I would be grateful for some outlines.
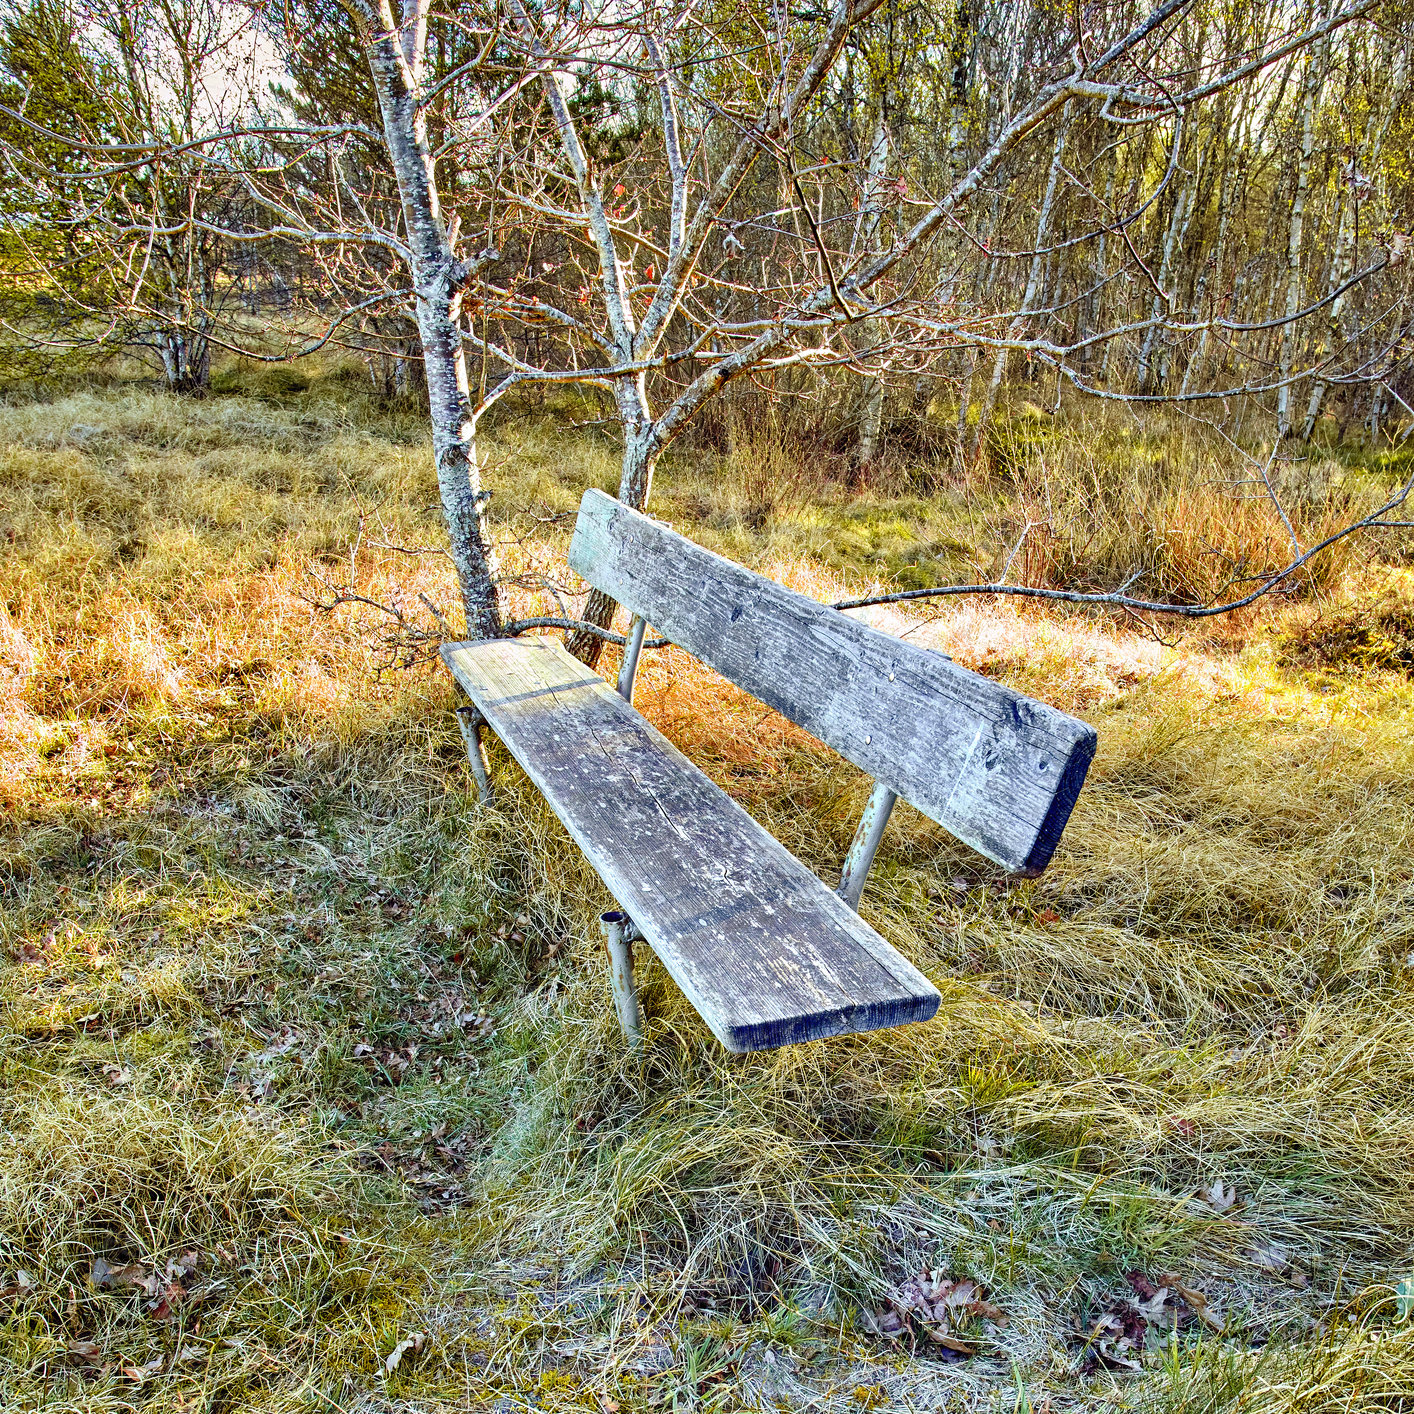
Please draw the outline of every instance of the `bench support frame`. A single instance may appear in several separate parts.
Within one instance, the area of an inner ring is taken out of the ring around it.
[[[645,619],[640,616],[634,616],[632,622],[616,689],[620,696],[631,705],[635,677],[644,640],[647,624]]]
[[[857,912],[866,880],[898,796],[889,786],[876,782],[864,810],[843,866],[837,895]]]
[[[470,704],[456,708],[457,720],[467,749],[470,765],[477,784],[480,804],[490,804],[491,792],[488,767],[483,747],[482,734],[486,724],[485,719],[476,707]]]
[[[620,1024],[631,1052],[638,1054],[643,1050],[642,1023],[633,965],[632,942],[640,935],[636,926],[625,912],[614,910],[601,915],[601,926],[604,932],[611,965],[611,987]]]

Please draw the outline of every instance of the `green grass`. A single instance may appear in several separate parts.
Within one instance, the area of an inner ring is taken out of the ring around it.
[[[654,960],[642,958],[648,1051],[633,1064],[616,1030],[595,920],[608,896],[511,760],[494,745],[495,807],[477,808],[439,670],[388,671],[381,615],[311,607],[315,574],[343,578],[363,512],[358,584],[373,597],[451,599],[444,559],[391,549],[437,543],[431,461],[410,414],[381,410],[336,378],[186,403],[132,391],[80,393],[3,412],[0,718],[0,1125],[0,1399],[17,1410],[598,1409],[869,1408],[1295,1410],[1414,1409],[1414,1328],[1395,1292],[1414,1272],[1414,732],[1414,691],[1398,659],[1303,660],[1313,614],[1361,615],[1354,560],[1309,591],[1337,597],[1158,645],[1120,624],[960,605],[910,632],[1096,722],[1102,749],[1055,863],[1039,882],[1011,882],[906,807],[890,830],[864,911],[945,993],[934,1023],[754,1056],[726,1056]],[[762,515],[740,449],[722,461],[684,451],[662,471],[659,508],[696,537],[826,597],[879,577],[948,573],[1019,509],[1025,478],[896,495],[822,483]],[[647,714],[825,878],[837,868],[868,786],[857,773],[674,650],[644,665],[639,700]],[[490,472],[512,573],[555,572],[581,486],[616,476],[607,442],[543,418],[502,425]],[[924,1270],[978,1282],[1008,1319],[963,1322],[977,1355],[948,1364],[922,1333],[893,1343],[870,1332],[902,1282]],[[1170,1302],[1120,1365],[1102,1324],[1143,1300],[1131,1279],[1203,1293],[1215,1321]]]

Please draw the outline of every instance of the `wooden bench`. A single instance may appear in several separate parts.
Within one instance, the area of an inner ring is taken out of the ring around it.
[[[595,489],[583,496],[568,561],[583,578],[627,607],[634,616],[617,691],[553,640],[490,640],[444,645],[443,658],[474,705],[461,709],[468,750],[484,799],[490,792],[480,730],[489,726],[535,783],[615,897],[620,909],[605,915],[619,1015],[631,1043],[638,1044],[639,1019],[632,979],[631,943],[644,937],[725,1048],[740,1052],[931,1018],[940,1002],[934,985],[857,915],[863,883],[896,799],[901,797],[1005,869],[1029,876],[1041,872],[1055,848],[1093,757],[1096,733],[1084,723],[959,666],[948,657],[891,637],[716,555]],[[876,781],[836,892],[829,889],[638,713],[630,704],[638,655],[648,625],[846,757]]]

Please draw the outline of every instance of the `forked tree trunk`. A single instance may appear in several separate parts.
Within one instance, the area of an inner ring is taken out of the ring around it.
[[[210,340],[204,335],[179,324],[166,330],[161,334],[160,355],[169,389],[174,392],[192,395],[203,395],[210,387]]]
[[[370,24],[369,65],[381,112],[386,146],[397,182],[406,226],[417,324],[425,368],[437,481],[470,637],[498,637],[502,623],[495,562],[487,530],[471,400],[460,325],[461,280],[465,278],[442,221],[424,115],[417,98],[426,39],[425,18],[397,30],[387,6]]]

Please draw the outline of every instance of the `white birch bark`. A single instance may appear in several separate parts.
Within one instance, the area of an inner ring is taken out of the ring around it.
[[[462,290],[471,270],[468,262],[458,262],[442,217],[421,97],[427,36],[427,11],[424,0],[409,0],[401,22],[392,13],[391,0],[385,0],[371,16],[368,63],[379,102],[387,151],[401,200],[417,321],[425,368],[437,479],[470,637],[495,637],[502,625],[494,559],[485,519],[486,496],[482,484],[460,321]]]

